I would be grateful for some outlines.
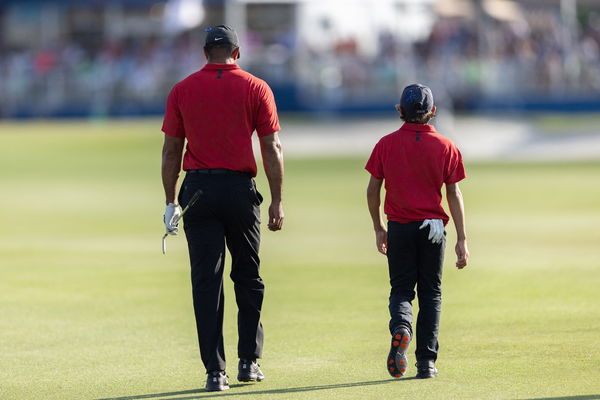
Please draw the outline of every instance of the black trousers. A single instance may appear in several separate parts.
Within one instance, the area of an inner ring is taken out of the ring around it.
[[[417,290],[419,306],[416,330],[416,349],[415,354],[417,361],[424,360],[436,360],[438,351],[438,336],[441,308],[441,287],[442,271],[445,243],[445,236],[441,244],[433,244],[428,238],[429,228],[419,229],[423,221],[402,223],[388,221],[388,247],[387,254],[389,269],[391,289],[389,301],[389,309],[391,317],[389,327],[392,334],[399,328],[407,328],[413,337],[412,323],[413,319],[412,302],[415,296],[415,286]]]
[[[245,359],[261,358],[263,339],[263,329],[260,318],[264,292],[264,284],[259,274],[260,212],[259,205],[263,201],[252,178],[243,174],[193,174],[187,173],[179,197],[180,206],[185,207],[197,190],[202,190],[202,194],[194,205],[184,214],[184,228],[187,239],[190,259],[193,300],[201,358],[208,372],[215,370],[225,370],[225,356],[222,331],[224,304],[223,277],[227,246],[232,258],[232,263],[230,276],[233,281],[238,311],[238,357]]]

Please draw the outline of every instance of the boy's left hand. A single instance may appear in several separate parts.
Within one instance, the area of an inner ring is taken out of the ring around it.
[[[384,229],[380,229],[375,232],[376,236],[376,245],[378,250],[381,254],[386,255],[387,253],[387,231]]]

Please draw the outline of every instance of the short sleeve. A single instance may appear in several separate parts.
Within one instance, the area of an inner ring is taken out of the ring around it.
[[[379,142],[374,148],[368,161],[365,168],[373,177],[379,179],[383,179],[384,177],[383,169],[383,165],[381,157],[381,142]]]
[[[182,116],[178,105],[177,96],[177,86],[175,86],[168,95],[164,119],[162,127],[162,131],[166,134],[174,137],[185,138],[185,131]]]
[[[265,82],[260,88],[258,99],[258,110],[256,126],[256,131],[259,137],[266,136],[279,131],[280,127],[274,95],[268,85]]]
[[[451,184],[456,183],[466,178],[466,175],[462,158],[460,151],[452,144],[448,157],[446,165],[444,184]]]

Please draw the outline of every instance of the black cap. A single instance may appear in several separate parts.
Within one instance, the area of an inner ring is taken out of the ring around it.
[[[235,31],[231,28],[225,25],[217,25],[219,26],[211,27],[204,30],[207,32],[205,43],[205,46],[217,45],[222,44],[229,44],[235,47],[239,47],[239,43],[237,35]]]
[[[403,92],[401,97],[400,104],[406,117],[409,118],[424,114],[431,111],[434,104],[432,91],[429,87],[419,84],[413,84],[406,87]]]

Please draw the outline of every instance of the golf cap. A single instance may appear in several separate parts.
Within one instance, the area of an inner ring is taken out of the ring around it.
[[[237,35],[235,31],[231,27],[224,25],[217,25],[219,26],[211,27],[204,30],[207,32],[205,43],[205,47],[206,46],[225,44],[229,44],[235,47],[239,47],[239,43]]]
[[[419,84],[413,84],[408,86],[404,89],[401,97],[400,104],[404,112],[404,115],[408,118],[424,114],[432,110],[434,103],[432,91],[429,87]]]

